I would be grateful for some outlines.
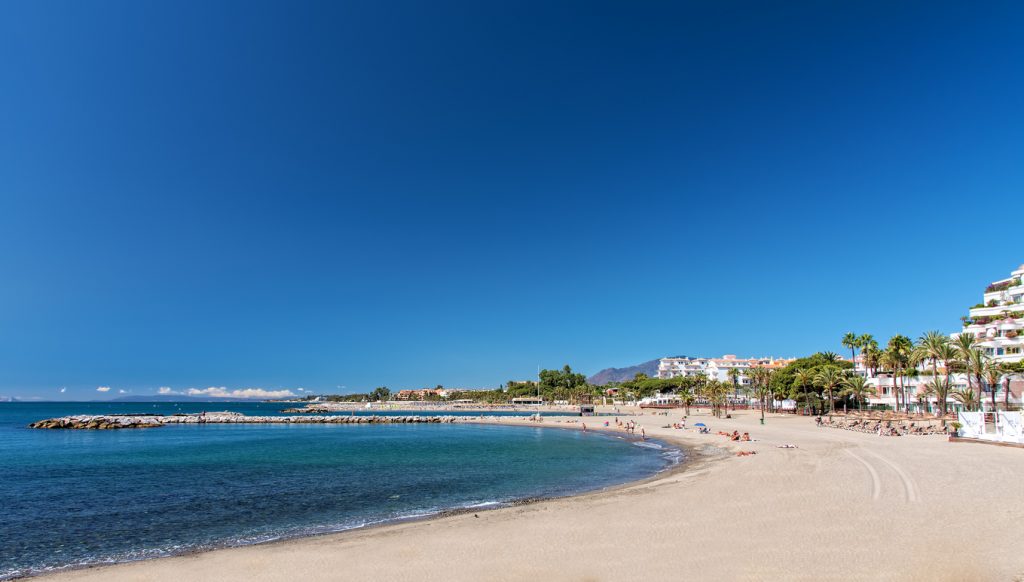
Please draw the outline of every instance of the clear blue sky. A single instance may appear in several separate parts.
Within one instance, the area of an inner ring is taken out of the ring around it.
[[[839,347],[842,332],[918,335],[929,328],[952,332],[986,285],[1024,262],[1020,217],[1024,201],[1024,4],[1017,2],[529,2],[364,1],[358,2],[48,2],[11,0],[0,9],[0,395],[77,399],[211,387],[355,392],[376,387],[491,386],[567,363],[587,373],[673,354],[794,356]]]

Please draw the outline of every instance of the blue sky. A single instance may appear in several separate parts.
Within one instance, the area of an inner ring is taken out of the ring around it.
[[[1024,178],[1024,46],[1019,41],[1024,9],[1020,3],[823,2],[587,2],[104,2],[4,2],[0,12],[0,395],[76,399],[213,387],[328,392],[431,386],[491,386],[567,363],[588,373],[672,354],[796,356],[838,346],[844,331],[917,335],[928,329],[952,330],[986,285],[1024,262],[1020,216]]]

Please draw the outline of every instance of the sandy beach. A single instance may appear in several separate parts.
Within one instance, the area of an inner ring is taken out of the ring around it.
[[[1024,505],[1021,501],[1024,449],[951,442],[940,436],[886,437],[815,426],[811,418],[772,414],[761,427],[757,411],[735,413],[735,418],[719,420],[695,410],[688,423],[707,422],[712,435],[661,427],[680,418],[681,412],[633,417],[650,436],[687,447],[692,451],[685,469],[612,490],[512,507],[309,538],[132,563],[55,573],[41,578],[61,581],[250,580],[434,580],[446,582],[492,580],[1024,580],[1024,556],[1018,544],[1024,529]],[[714,432],[749,431],[755,442],[736,444]],[[545,419],[544,426],[573,426]],[[736,456],[738,451],[755,451],[755,456]]]

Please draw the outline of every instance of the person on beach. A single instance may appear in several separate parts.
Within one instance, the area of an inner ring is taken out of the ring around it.
[[[582,423],[582,428],[583,432],[586,432],[587,430],[586,424],[584,423]]]
[[[642,440],[646,440],[645,431],[642,427],[641,430]]]

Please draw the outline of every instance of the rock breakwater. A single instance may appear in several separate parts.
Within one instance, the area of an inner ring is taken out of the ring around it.
[[[444,416],[342,416],[335,415],[269,416],[247,416],[242,414],[229,412],[189,414],[162,416],[156,415],[90,415],[70,416],[41,420],[30,424],[28,428],[47,429],[96,429],[100,430],[132,428],[148,428],[179,424],[425,424],[454,423],[460,420],[470,420],[466,417]]]

